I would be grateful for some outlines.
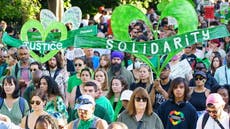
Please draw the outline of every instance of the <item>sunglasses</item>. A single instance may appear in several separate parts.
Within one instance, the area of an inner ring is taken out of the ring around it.
[[[38,69],[30,69],[30,72],[36,71]]]
[[[142,101],[143,102],[147,102],[147,98],[143,97],[145,98],[137,97],[135,97],[135,100],[138,102]]]
[[[202,70],[206,68],[204,67],[197,67],[194,69],[198,70]]]
[[[208,114],[209,113],[217,114],[217,111],[216,110],[210,111],[211,110],[206,110]]]
[[[40,105],[41,103],[41,101],[33,101],[33,99],[30,103],[32,106],[35,102],[36,105]]]
[[[77,66],[81,67],[83,65],[81,64],[77,64],[76,62],[75,66],[77,67]]]
[[[203,77],[196,77],[195,80],[202,80],[206,78]]]

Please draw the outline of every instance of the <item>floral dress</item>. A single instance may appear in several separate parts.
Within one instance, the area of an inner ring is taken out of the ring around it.
[[[57,97],[53,100],[48,101],[45,107],[45,111],[49,113],[50,115],[54,115],[55,113],[59,113],[67,119],[68,119],[68,114],[67,109],[63,100],[60,96],[55,96]]]

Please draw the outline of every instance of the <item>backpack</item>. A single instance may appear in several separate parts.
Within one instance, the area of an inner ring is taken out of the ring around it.
[[[15,68],[15,78],[17,78],[17,76],[19,69],[18,63],[16,63]]]
[[[205,126],[209,117],[209,114],[207,113],[205,113],[202,120],[202,129],[204,129]],[[230,127],[230,117],[229,119],[229,129]]]
[[[91,129],[96,129],[96,125],[98,120],[99,120],[99,117],[95,117],[93,120],[93,122],[90,128]],[[77,129],[80,121],[80,119],[77,119],[73,121],[73,129]]]
[[[23,99],[25,98],[19,97],[19,105],[22,116],[23,119],[24,115],[25,107],[25,101],[27,100]],[[2,98],[0,98],[0,110],[2,108],[4,101],[4,99]]]

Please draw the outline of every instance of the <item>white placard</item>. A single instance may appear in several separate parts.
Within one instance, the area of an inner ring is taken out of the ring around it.
[[[171,71],[170,75],[172,79],[173,79],[177,77],[181,77],[185,78],[187,74],[189,74],[192,70],[192,69],[188,61],[186,60],[188,59],[185,59],[172,66],[170,66]]]
[[[78,29],[81,23],[82,17],[82,13],[80,8],[78,7],[72,7],[70,8],[64,12],[64,14],[62,18],[61,22],[65,24],[68,23],[72,23],[73,27],[73,30]]]
[[[42,9],[40,13],[40,18],[41,24],[45,27],[43,28],[47,28],[47,26],[53,22],[56,22],[57,20],[56,16],[53,14],[54,13],[47,9]]]

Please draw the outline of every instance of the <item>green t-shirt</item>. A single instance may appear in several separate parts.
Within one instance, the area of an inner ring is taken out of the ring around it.
[[[97,104],[105,108],[107,111],[111,120],[115,119],[114,118],[114,111],[112,106],[110,102],[105,96],[102,96],[97,99],[96,100],[96,104]]]
[[[77,75],[73,75],[68,79],[68,83],[67,92],[70,93],[71,93],[73,88],[76,86],[78,86],[82,83],[81,79],[76,76]]]
[[[20,124],[23,117],[24,116],[27,116],[28,115],[30,111],[29,110],[29,106],[27,102],[25,100],[25,103],[23,104],[25,104],[23,116],[21,111],[20,109],[19,102],[19,97],[15,103],[13,103],[13,106],[10,111],[6,104],[4,99],[4,102],[0,110],[0,114],[2,114],[8,116],[14,124],[18,125]]]

